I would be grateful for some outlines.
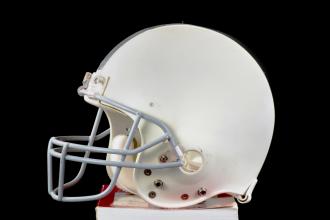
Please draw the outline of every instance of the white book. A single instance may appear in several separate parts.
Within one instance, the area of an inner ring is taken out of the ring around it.
[[[153,220],[163,220],[167,219],[176,220],[199,220],[204,219],[213,220],[238,220],[238,207],[233,197],[214,197],[204,202],[188,208],[174,209],[163,209],[152,206],[137,196],[121,192],[116,192],[111,206],[96,206],[96,220],[130,220],[134,219]]]

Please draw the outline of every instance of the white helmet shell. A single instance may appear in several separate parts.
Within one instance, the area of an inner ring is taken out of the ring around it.
[[[200,153],[201,167],[194,172],[187,172],[182,168],[173,168],[153,170],[151,175],[146,176],[143,169],[134,169],[134,179],[138,195],[150,203],[157,206],[174,208],[188,206],[195,204],[220,193],[229,193],[235,195],[245,195],[249,188],[254,186],[259,172],[266,157],[271,141],[274,124],[274,107],[271,91],[263,71],[250,54],[241,46],[230,38],[218,32],[197,26],[182,24],[160,26],[142,31],[120,44],[103,62],[97,73],[109,77],[109,82],[104,92],[104,96],[111,98],[159,119],[166,123],[172,130],[180,145],[184,151],[194,150]],[[155,148],[140,153],[137,163],[158,163],[161,156],[171,157],[171,152],[167,144],[161,144]],[[158,128],[141,123],[139,127],[144,142],[149,142],[162,131]],[[155,180],[162,180],[162,187],[155,187]],[[198,193],[200,189],[205,189],[205,194]]]

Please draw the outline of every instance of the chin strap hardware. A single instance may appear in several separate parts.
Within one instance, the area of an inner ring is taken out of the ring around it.
[[[236,197],[237,201],[243,204],[246,203],[250,202],[252,198],[252,193],[257,183],[257,179],[256,179],[252,181],[248,187],[246,191],[243,195],[239,195]]]

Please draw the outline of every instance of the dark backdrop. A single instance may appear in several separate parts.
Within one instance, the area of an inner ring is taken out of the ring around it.
[[[135,13],[123,12],[115,15],[116,8],[112,8],[109,12],[101,12],[93,14],[88,11],[81,12],[77,9],[61,7],[51,11],[46,8],[25,14],[18,22],[8,26],[10,35],[8,46],[15,45],[8,54],[11,72],[15,72],[6,83],[10,85],[10,90],[18,99],[10,100],[10,112],[16,114],[13,130],[19,130],[21,135],[10,138],[19,148],[10,148],[21,163],[6,165],[4,173],[9,182],[8,188],[16,189],[14,196],[9,196],[7,202],[11,208],[18,207],[20,211],[11,213],[16,216],[20,214],[48,219],[95,219],[95,202],[81,203],[62,203],[52,200],[47,193],[46,164],[46,152],[48,139],[52,136],[75,134],[89,134],[97,109],[87,104],[77,95],[76,91],[86,71],[95,71],[101,61],[113,47],[126,37],[142,29],[155,25],[181,22],[198,25],[217,30],[227,34],[238,40],[256,59],[265,71],[273,93],[276,113],[276,121],[273,141],[266,161],[259,176],[259,180],[250,203],[239,206],[240,219],[265,219],[294,214],[291,202],[286,202],[283,198],[298,198],[303,196],[299,185],[293,183],[301,171],[299,163],[295,163],[297,148],[303,149],[305,147],[294,142],[292,125],[298,113],[290,109],[299,101],[299,79],[304,78],[304,74],[297,70],[296,56],[302,43],[301,35],[305,31],[300,27],[309,28],[309,20],[294,14],[289,10],[272,12],[268,7],[263,10],[237,12],[233,10],[229,13],[223,8],[215,12],[202,9],[193,13],[181,12],[172,14],[171,10],[161,13],[157,11],[153,13],[139,11]],[[102,184],[109,181],[104,168],[89,166],[82,182],[72,193],[90,193],[97,192]],[[74,164],[72,169],[68,168],[69,175],[72,175],[77,168]],[[77,16],[72,13],[79,12]]]

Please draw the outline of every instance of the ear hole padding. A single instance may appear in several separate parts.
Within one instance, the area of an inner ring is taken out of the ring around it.
[[[204,160],[201,152],[197,150],[185,150],[184,153],[183,157],[184,165],[181,167],[180,168],[184,173],[189,174],[194,174],[200,171],[203,165]]]

